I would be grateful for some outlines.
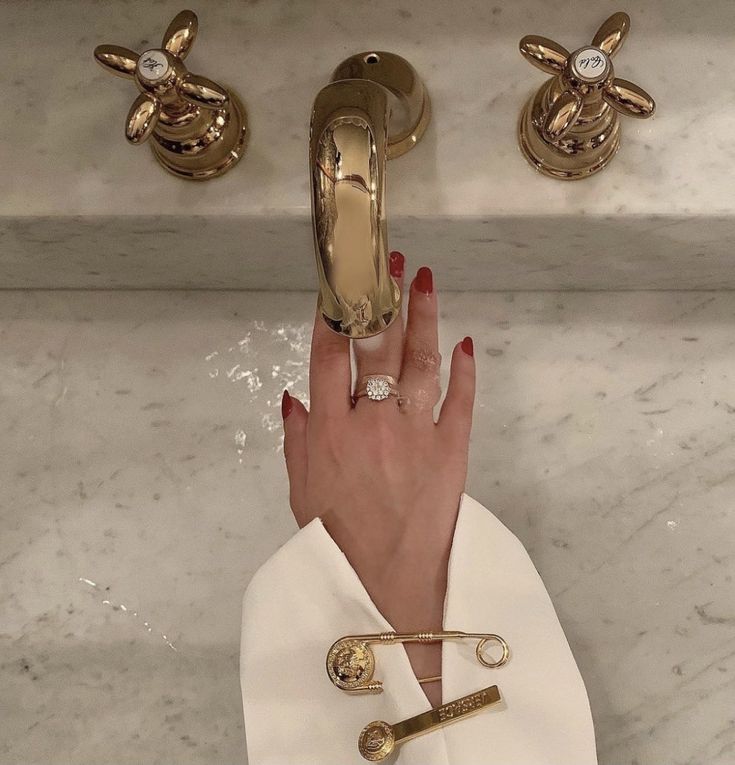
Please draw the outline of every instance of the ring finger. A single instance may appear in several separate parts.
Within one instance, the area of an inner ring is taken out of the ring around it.
[[[375,337],[354,341],[353,346],[355,357],[357,386],[366,375],[378,374],[389,375],[397,379],[400,373],[403,348],[403,318],[399,315],[388,329]],[[405,257],[399,252],[395,251],[390,253],[390,272],[402,292],[403,286],[403,276],[405,268]]]
[[[400,382],[400,391],[405,403],[401,409],[407,413],[432,412],[441,395],[439,379],[441,360],[438,347],[438,305],[433,283],[433,275],[429,267],[421,267],[411,285],[410,292],[403,363]]]

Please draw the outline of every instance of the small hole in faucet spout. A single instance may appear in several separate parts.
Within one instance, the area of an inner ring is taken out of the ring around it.
[[[380,57],[375,53],[369,53],[364,58],[365,63],[370,64],[376,64],[380,62]]]

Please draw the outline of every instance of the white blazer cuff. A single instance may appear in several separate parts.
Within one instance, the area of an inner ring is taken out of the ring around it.
[[[401,745],[396,762],[405,765],[474,765],[490,761],[508,765],[596,765],[595,741],[590,708],[584,684],[545,587],[521,542],[483,506],[465,494],[461,500],[449,565],[443,628],[501,634],[511,646],[511,659],[503,668],[492,670],[477,664],[472,641],[442,643],[442,694],[445,702],[497,683],[503,703]],[[333,641],[346,634],[382,632],[393,629],[377,609],[354,570],[318,518],[299,531],[258,570],[244,595],[240,671],[249,765],[332,765],[365,763],[356,749],[359,732],[367,722],[379,719],[394,723],[431,708],[401,645],[376,646],[376,677],[385,682],[382,695],[349,696],[332,685],[325,670],[326,654]]]

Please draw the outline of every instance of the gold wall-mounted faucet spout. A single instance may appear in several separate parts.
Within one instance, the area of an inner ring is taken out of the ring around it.
[[[562,46],[548,38],[532,35],[524,37],[520,42],[520,53],[533,65],[552,76],[526,104],[521,114],[518,129],[520,147],[527,161],[543,174],[563,180],[573,180],[588,177],[604,168],[617,151],[620,141],[620,114],[642,119],[652,116],[656,106],[650,95],[634,83],[615,77],[612,59],[620,49],[630,30],[630,18],[626,13],[618,12],[609,17],[598,30],[591,43],[571,53]]]
[[[309,154],[313,225],[319,286],[319,305],[323,317],[331,329],[352,339],[371,337],[387,329],[400,313],[401,297],[399,289],[390,275],[385,214],[385,160],[406,154],[420,140],[430,120],[430,104],[428,94],[413,67],[402,57],[388,52],[374,51],[351,56],[337,67],[330,83],[317,94],[312,111]]]

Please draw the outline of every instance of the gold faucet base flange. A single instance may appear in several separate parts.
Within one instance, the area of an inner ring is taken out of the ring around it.
[[[241,102],[234,92],[230,90],[227,124],[218,137],[213,140],[206,148],[197,153],[188,150],[189,144],[185,141],[161,141],[155,135],[150,143],[154,156],[161,166],[170,173],[178,177],[190,180],[206,180],[222,175],[236,165],[245,153],[249,134],[246,112]]]
[[[404,58],[391,52],[374,50],[355,54],[342,61],[335,69],[332,76],[333,82],[345,79],[360,79],[377,83],[386,89],[390,95],[389,107],[390,111],[386,148],[386,159],[392,159],[402,156],[412,149],[422,138],[431,120],[431,104],[428,92],[412,65]]]
[[[534,124],[534,112],[538,113],[539,94],[535,94],[528,101],[521,113],[518,125],[518,136],[519,148],[529,164],[541,174],[551,178],[562,180],[579,180],[590,177],[605,168],[617,152],[620,144],[619,120],[614,119],[609,133],[596,148],[576,153],[568,153],[543,138],[539,127]]]
[[[412,149],[422,138],[431,120],[431,102],[428,91],[424,90],[423,97],[418,119],[409,132],[402,138],[395,141],[389,133],[388,137],[387,154],[387,159],[394,159],[402,156]]]

